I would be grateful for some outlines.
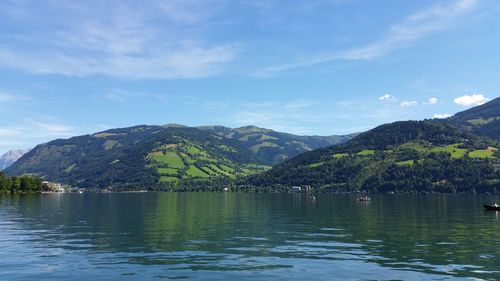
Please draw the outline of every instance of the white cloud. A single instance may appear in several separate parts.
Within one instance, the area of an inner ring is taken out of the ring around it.
[[[318,102],[304,99],[300,100],[291,101],[285,104],[285,107],[293,109],[304,108],[313,106],[318,104]]]
[[[394,101],[395,99],[395,97],[394,96],[389,94],[385,94],[385,95],[379,97],[378,99],[381,101]]]
[[[18,129],[12,128],[0,128],[0,137],[8,137],[19,136],[21,133]]]
[[[35,2],[23,5],[13,2],[0,4],[0,16],[12,25],[31,27],[25,31],[15,35],[0,34],[0,65],[19,69],[38,74],[55,74],[73,76],[103,75],[123,78],[142,79],[159,79],[200,78],[215,74],[222,70],[226,64],[234,59],[240,48],[232,43],[209,44],[203,41],[202,36],[185,24],[189,22],[203,24],[205,19],[210,17],[218,3],[214,1],[201,2],[191,1],[146,1],[140,5],[125,1],[121,1],[108,5],[97,5],[91,1],[70,2],[66,1],[46,2],[47,7],[41,10]],[[8,13],[17,5],[22,5],[22,15]],[[36,51],[31,47],[36,45]]]
[[[451,114],[444,113],[442,114],[435,114],[434,113],[433,118],[442,119],[448,118],[452,116]]]
[[[432,97],[428,99],[427,104],[432,105],[434,105],[438,103],[439,102],[438,98],[434,97]]]
[[[1,92],[0,93],[0,104],[4,104],[22,101],[26,101],[31,99],[30,98],[22,95],[15,95],[7,93]]]
[[[416,101],[408,101],[406,100],[400,103],[401,108],[402,107],[410,107],[417,106],[418,104],[418,102]]]
[[[418,40],[430,35],[450,28],[456,24],[456,21],[473,10],[476,7],[479,0],[457,0],[447,4],[439,4],[417,12],[409,16],[402,21],[391,26],[384,37],[372,43],[363,46],[350,49],[330,52],[310,57],[290,63],[274,66],[260,71],[256,76],[267,76],[288,70],[336,61],[349,61],[370,60],[384,56],[398,49],[408,47]]]
[[[489,98],[488,98],[481,94],[473,94],[471,95],[466,95],[459,97],[455,98],[454,101],[457,104],[461,106],[474,106],[481,105],[489,101]]]
[[[47,121],[43,120],[39,121],[30,119],[25,119],[24,129],[22,124],[21,126],[22,130],[27,131],[31,131],[30,135],[39,138],[44,138],[48,137],[49,138],[68,137],[72,136],[76,134],[75,128],[71,126],[51,121]]]
[[[38,144],[53,140],[59,138],[66,138],[74,136],[97,131],[102,130],[100,126],[96,125],[89,127],[78,127],[63,123],[55,118],[50,116],[38,116],[35,118],[27,118],[19,120],[15,125],[11,124],[0,124],[0,152],[12,149],[33,147]]]
[[[171,20],[178,23],[187,24],[195,24],[206,19],[211,15],[216,12],[223,3],[221,1],[213,0],[204,1],[194,0],[170,0],[168,1],[158,1],[157,4],[160,8],[169,18]]]

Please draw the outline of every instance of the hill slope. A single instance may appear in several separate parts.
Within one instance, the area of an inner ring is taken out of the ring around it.
[[[48,180],[69,184],[74,186],[92,188],[114,187],[121,188],[169,188],[190,185],[195,183],[199,186],[213,181],[222,182],[265,169],[252,152],[236,141],[227,139],[192,128],[169,126],[137,126],[132,128],[115,129],[91,135],[80,136],[65,140],[57,140],[37,146],[5,171],[10,175],[29,174],[36,174]]]
[[[500,183],[498,143],[490,139],[478,137],[440,121],[428,120],[424,121],[415,121],[397,122],[380,126],[356,137],[347,143],[340,145],[305,153],[280,165],[262,174],[250,177],[245,183],[262,188],[267,186],[288,187],[292,185],[308,185],[325,190],[410,191],[467,191],[474,188],[480,191],[492,191],[496,188],[500,189]]]
[[[357,134],[333,136],[299,136],[295,135],[252,126],[247,126],[233,129],[221,126],[203,126],[198,128],[205,131],[217,134],[226,138],[236,140],[240,142],[247,148],[253,151],[258,158],[268,165],[275,165],[308,151],[333,145],[343,143],[351,139]]]
[[[481,105],[472,108],[456,114],[454,116],[447,119],[448,122],[470,132],[480,135],[483,135],[500,141],[500,97]]]

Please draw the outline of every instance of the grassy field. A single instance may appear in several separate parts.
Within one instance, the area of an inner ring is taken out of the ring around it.
[[[410,166],[414,165],[414,160],[406,160],[408,161],[404,161],[396,162],[396,165],[405,166]]]
[[[231,174],[218,167],[218,166],[214,164],[210,164],[209,166],[211,169],[217,173],[228,176],[231,175]]]
[[[490,158],[494,157],[495,148],[490,148],[482,150],[470,150],[458,147],[462,145],[461,143],[457,143],[446,146],[423,146],[422,144],[412,143],[408,143],[401,146],[399,148],[409,149],[413,149],[418,151],[422,153],[429,153],[433,152],[437,153],[442,152],[446,152],[451,154],[452,158],[461,158],[467,155],[472,158]]]
[[[469,123],[478,126],[485,125],[492,122],[496,120],[500,120],[500,117],[491,117],[487,119],[480,118],[476,119],[472,119],[466,121]]]
[[[157,154],[153,155],[153,160],[161,164],[166,164],[169,168],[173,168],[180,169],[185,168],[185,166],[181,158],[181,157],[174,152],[165,152],[167,153]]]
[[[326,163],[326,161],[321,162],[315,163],[309,165],[310,168],[315,168],[320,166]]]
[[[160,175],[174,176],[178,174],[179,170],[178,169],[170,168],[158,168],[157,170]]]
[[[106,151],[111,149],[116,145],[118,144],[118,141],[114,140],[106,140],[106,141],[103,145],[103,147]]]
[[[184,179],[204,179],[220,177],[227,177],[233,179],[238,175],[254,174],[258,170],[266,170],[260,166],[256,167],[251,166],[247,167],[237,167],[231,161],[223,156],[216,154],[216,152],[212,153],[210,147],[206,148],[202,145],[192,141],[179,137],[174,137],[174,143],[160,145],[157,149],[148,155],[148,159],[152,160],[150,165],[155,168],[161,177],[159,181],[169,183],[178,182]],[[228,152],[237,152],[233,147],[226,145],[218,145],[218,149]],[[271,146],[275,144],[263,142],[263,146]]]
[[[494,154],[494,150],[490,150],[492,149],[488,150],[478,150],[470,151],[468,155],[472,158],[492,158]]]
[[[195,177],[204,178],[209,177],[209,175],[201,170],[195,166],[194,165],[190,165],[186,172],[186,175],[189,177]]]
[[[263,142],[258,144],[257,144],[251,147],[250,149],[254,152],[258,152],[261,148],[270,147],[280,147],[277,144],[269,142]]]
[[[214,171],[209,167],[205,166],[206,167],[201,167],[201,170],[207,174],[211,176],[219,176],[220,174]]]
[[[347,153],[338,153],[336,154],[335,155],[334,153],[333,158],[342,158],[350,155]]]
[[[444,147],[440,146],[431,148],[431,149],[427,151],[432,152],[437,152],[435,153],[443,152],[447,152],[451,154],[452,158],[462,158],[468,151],[467,149],[457,148],[462,144],[453,144]]]
[[[219,165],[220,168],[225,171],[229,173],[234,173],[235,170],[232,168],[225,165]]]
[[[194,145],[186,145],[185,148],[187,152],[190,156],[198,156],[209,157],[209,155],[205,150],[201,149],[198,147]]]
[[[161,176],[160,178],[160,182],[176,183],[180,180],[179,179],[175,177],[165,176]]]
[[[370,156],[375,154],[375,150],[363,150],[359,152],[358,151],[357,155],[362,156]]]

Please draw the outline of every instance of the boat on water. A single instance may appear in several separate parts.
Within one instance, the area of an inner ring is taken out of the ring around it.
[[[494,203],[496,204],[483,205],[486,210],[493,211],[500,211],[500,204]]]
[[[362,197],[358,198],[358,201],[362,202],[371,201],[371,198],[367,196]]]

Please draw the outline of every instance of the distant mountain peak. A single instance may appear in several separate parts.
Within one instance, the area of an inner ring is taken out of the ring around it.
[[[29,149],[16,149],[8,151],[1,156],[0,157],[0,170],[6,169],[25,154],[31,150]]]

